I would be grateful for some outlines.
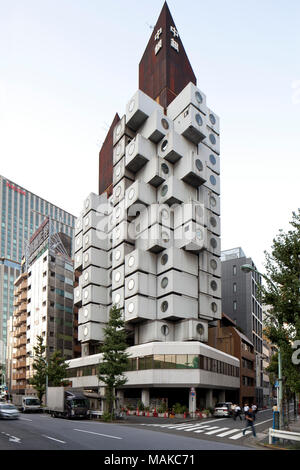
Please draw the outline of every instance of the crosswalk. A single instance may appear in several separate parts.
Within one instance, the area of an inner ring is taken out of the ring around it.
[[[184,424],[182,423],[174,425],[175,424],[155,424],[141,423],[140,425],[142,426],[160,428],[176,431],[182,431],[195,434],[202,434],[207,436],[211,436],[221,438],[227,438],[233,440],[237,440],[242,438],[247,435],[252,434],[252,430],[246,430],[244,436],[243,433],[244,426],[239,428],[234,428],[226,427],[223,425],[216,425],[215,419],[211,421],[206,421],[205,424],[186,423]],[[222,421],[222,419],[217,419],[218,422]]]

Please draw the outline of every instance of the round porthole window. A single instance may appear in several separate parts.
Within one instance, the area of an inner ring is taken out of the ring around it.
[[[85,207],[86,209],[89,208],[90,204],[90,200],[88,198],[85,203]]]
[[[128,283],[128,289],[131,290],[134,288],[135,284],[134,280],[132,278]]]
[[[169,168],[167,164],[163,163],[161,165],[161,169],[164,174],[168,174],[169,172]]]
[[[119,165],[116,169],[116,176],[119,177],[121,173],[121,168]]]
[[[84,293],[84,298],[87,299],[89,295],[89,291],[88,293],[87,289]]]
[[[86,307],[84,310],[84,317],[87,318],[88,316],[88,310]]]
[[[111,251],[109,258],[110,262],[112,261],[112,253]]]
[[[202,336],[204,333],[204,326],[200,323],[199,323],[196,328],[197,329],[197,333]]]
[[[132,256],[131,256],[128,261],[128,266],[131,267],[133,266],[135,262],[135,258]]]
[[[89,242],[89,238],[88,234],[85,238],[85,244],[88,244]]]
[[[214,135],[212,134],[210,134],[209,137],[210,142],[214,145],[216,144],[216,139]]]
[[[168,284],[168,278],[166,277],[164,278],[163,278],[161,282],[161,286],[162,288],[166,288]]]
[[[199,171],[203,171],[203,163],[200,161],[202,160],[196,159],[195,163],[196,167],[198,170]]]
[[[118,249],[115,253],[115,259],[118,261],[120,259],[121,255],[120,249],[119,251]]]
[[[196,91],[195,96],[196,100],[200,105],[203,101],[203,100],[202,96],[199,91]]]
[[[161,123],[164,129],[167,130],[169,129],[169,124],[168,122],[164,117],[161,121]]]
[[[169,302],[165,301],[163,302],[162,302],[161,306],[161,310],[162,312],[166,312],[168,309],[168,303]]]
[[[204,212],[202,207],[199,205],[198,204],[195,208],[195,212],[196,220],[198,221],[202,220],[203,216],[204,216]]]
[[[215,271],[217,269],[218,265],[215,259],[211,259],[210,261],[210,265],[213,270]]]
[[[161,146],[161,150],[164,152],[167,148],[168,144],[168,140],[164,140]]]
[[[211,309],[215,314],[218,310],[218,307],[216,303],[214,301],[211,305]]]
[[[116,218],[119,218],[121,214],[121,210],[119,206],[116,210]]]
[[[118,227],[115,231],[115,238],[118,239],[120,238],[120,230]]]
[[[118,186],[116,189],[116,196],[119,197],[121,193],[121,186]]]
[[[135,308],[134,303],[130,303],[128,306],[128,311],[129,313],[133,313],[134,309]]]
[[[120,144],[118,144],[116,151],[117,156],[119,156],[121,152],[122,148],[122,145]]]
[[[165,209],[164,208],[161,212],[161,215],[162,219],[168,219],[169,217],[169,212]]]
[[[168,233],[166,232],[162,232],[162,238],[163,242],[167,243],[167,241],[168,243],[170,239]]]
[[[168,262],[168,256],[169,255],[165,254],[161,257],[161,264],[164,265]]]
[[[78,264],[80,261],[80,255],[77,255],[76,260]]]
[[[217,282],[213,280],[214,281],[211,281],[210,285],[212,290],[215,291],[216,291],[218,287]]]
[[[128,196],[131,201],[134,197],[135,195],[135,190],[133,188],[129,191],[129,195]]]
[[[121,298],[120,294],[118,292],[115,296],[115,302],[118,303],[120,302]]]
[[[121,132],[122,128],[122,124],[118,124],[116,130],[116,135],[119,136]]]
[[[87,271],[84,275],[84,279],[86,282],[89,278],[89,274]]]
[[[80,238],[77,238],[77,239],[76,243],[78,247],[80,244]]]
[[[209,118],[212,125],[215,125],[216,123],[216,119],[214,115],[213,114],[209,114]]]
[[[84,258],[84,262],[85,260],[86,264],[89,260],[89,254],[86,254]]]
[[[88,334],[88,329],[89,328],[85,327],[84,332],[84,336],[87,336]]]
[[[162,325],[161,330],[161,332],[163,336],[167,336],[169,333],[169,327],[166,325]]]
[[[120,271],[119,273],[118,271],[115,275],[115,281],[118,282],[120,281],[121,277]]]
[[[80,295],[80,291],[78,290],[80,289],[76,290],[76,297],[78,298]]]
[[[89,217],[86,217],[85,221],[85,225],[86,227],[89,223]]]
[[[212,175],[211,174],[210,179],[211,184],[215,186],[216,184],[216,179],[214,175]]]
[[[212,227],[216,227],[217,226],[217,222],[215,218],[214,217],[210,217],[210,223]]]
[[[201,116],[198,112],[198,114],[196,114],[195,118],[198,125],[201,126],[203,125],[203,121]]]
[[[210,154],[209,158],[212,165],[216,165],[216,157],[212,154]]]
[[[135,142],[133,141],[130,145],[128,151],[128,152],[130,156],[134,153],[135,147]]]
[[[133,110],[135,106],[135,101],[134,99],[130,101],[129,108],[129,109],[130,114]]]
[[[163,198],[167,193],[168,191],[168,185],[164,185],[161,190],[161,194]]]
[[[215,249],[217,246],[217,242],[215,238],[212,238],[210,241],[210,245],[213,246],[211,247]]]
[[[216,207],[217,202],[215,198],[216,197],[211,196],[210,199],[210,204],[212,207]]]

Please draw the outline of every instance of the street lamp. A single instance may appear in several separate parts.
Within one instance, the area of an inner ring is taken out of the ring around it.
[[[279,393],[279,397],[277,405],[278,407],[280,424],[280,428],[281,430],[283,426],[282,405],[282,399],[283,395],[282,384],[282,363],[281,350],[279,345],[278,350],[278,373]],[[256,270],[251,264],[246,264],[241,266],[241,270],[245,273],[255,272],[264,278],[273,288],[278,295],[279,292],[277,288],[273,282],[265,275]]]

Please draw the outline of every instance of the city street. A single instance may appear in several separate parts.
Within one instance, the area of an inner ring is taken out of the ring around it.
[[[0,450],[123,450],[235,450],[250,449],[239,442],[225,440],[211,435],[209,440],[205,434],[201,435],[194,432],[188,433],[179,430],[175,431],[170,429],[143,426],[135,423],[111,424],[89,421],[56,419],[44,414],[27,414],[20,416],[20,419],[8,421],[0,420]],[[225,427],[224,421],[220,421],[219,427]]]

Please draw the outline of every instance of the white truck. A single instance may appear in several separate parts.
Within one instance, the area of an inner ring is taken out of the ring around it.
[[[12,402],[18,409],[24,413],[29,412],[40,412],[42,409],[39,399],[34,396],[24,395],[19,395],[16,394],[12,395]]]
[[[47,394],[47,410],[51,415],[53,417],[62,417],[70,419],[75,418],[82,418],[89,419],[89,407],[87,398],[82,394],[63,387],[48,387]]]

